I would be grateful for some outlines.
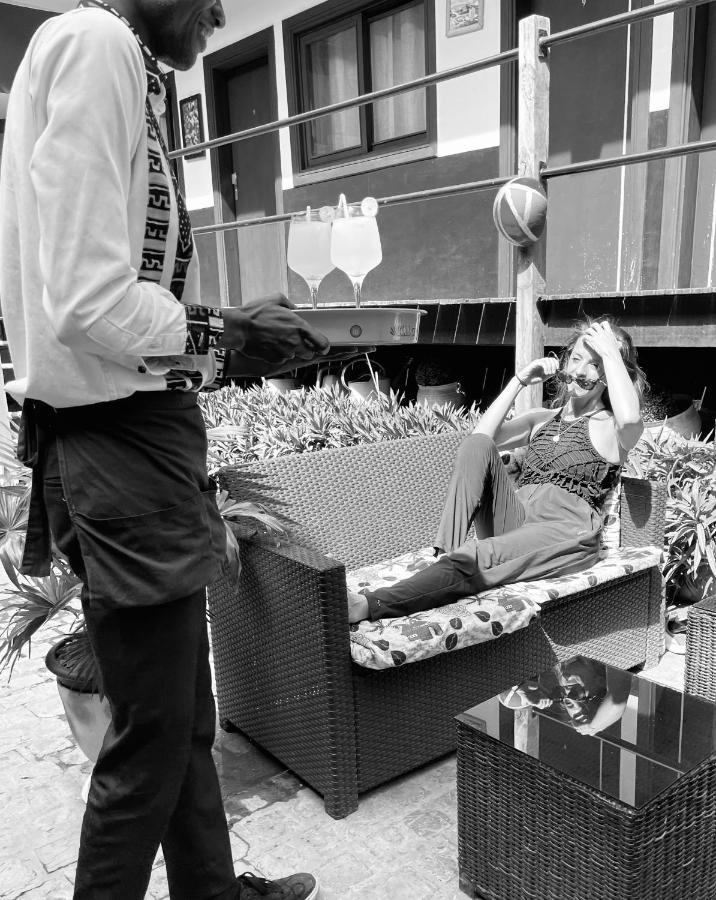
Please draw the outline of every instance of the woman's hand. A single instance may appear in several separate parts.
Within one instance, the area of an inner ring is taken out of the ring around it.
[[[516,373],[516,376],[523,385],[538,384],[543,382],[555,375],[559,368],[559,360],[555,357],[549,356],[534,360]]]
[[[594,322],[586,331],[583,336],[585,344],[603,360],[611,358],[621,360],[621,353],[618,341],[613,331],[608,322]]]

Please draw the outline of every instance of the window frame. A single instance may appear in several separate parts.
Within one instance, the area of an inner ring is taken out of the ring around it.
[[[411,160],[436,156],[437,117],[435,85],[425,87],[426,129],[415,134],[377,143],[373,142],[372,109],[369,104],[360,106],[361,146],[340,151],[334,154],[311,159],[307,124],[290,128],[290,137],[294,183],[298,185],[384,167]],[[370,46],[366,37],[372,22],[414,5],[416,0],[331,0],[288,19],[283,22],[287,94],[290,115],[302,112],[301,99],[307,89],[305,55],[301,51],[307,40],[337,32],[352,22],[357,31],[359,89],[362,94],[371,91]],[[431,0],[422,0],[425,17],[425,54],[427,74],[435,72],[435,8]]]
[[[306,55],[303,51],[309,43],[332,36],[350,28],[354,28],[356,37],[357,79],[359,87],[365,81],[366,75],[364,37],[360,13],[338,19],[323,26],[297,35],[297,53],[298,81],[296,94],[297,102],[302,95],[307,96],[309,88],[309,76]],[[357,107],[360,133],[360,145],[318,156],[311,154],[309,133],[310,123],[299,126],[301,158],[305,160],[307,170],[332,164],[348,158],[352,159],[366,155],[368,151],[368,119],[365,106]],[[311,158],[317,161],[310,162]]]

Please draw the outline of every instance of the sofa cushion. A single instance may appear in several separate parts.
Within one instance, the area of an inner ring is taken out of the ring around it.
[[[602,548],[611,551],[619,549],[621,541],[621,525],[620,510],[621,484],[618,480],[616,485],[608,491],[602,506],[602,530],[601,534]]]
[[[359,622],[350,625],[350,642],[352,659],[361,666],[376,669],[391,668],[490,640],[527,626],[543,607],[616,578],[650,568],[660,563],[661,551],[653,546],[603,551],[600,561],[585,571],[555,578],[509,584],[462,599],[456,603],[402,617]],[[434,561],[432,548],[424,548],[395,558],[347,572],[346,579],[348,589],[355,592],[387,586],[429,566]]]

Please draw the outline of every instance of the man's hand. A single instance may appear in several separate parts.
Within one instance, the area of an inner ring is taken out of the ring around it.
[[[226,348],[239,350],[242,356],[257,360],[258,368],[269,367],[270,372],[285,364],[289,369],[310,363],[317,355],[324,356],[330,348],[329,340],[293,311],[287,298],[281,294],[259,300],[240,308],[227,307],[222,310],[224,333],[220,344]]]

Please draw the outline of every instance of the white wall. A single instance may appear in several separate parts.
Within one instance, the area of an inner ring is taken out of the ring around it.
[[[496,67],[470,76],[458,78],[438,86],[437,97],[438,127],[438,155],[444,156],[469,150],[497,146],[499,142],[500,69]],[[224,0],[227,23],[225,28],[215,33],[207,49],[209,54],[273,25],[274,30],[277,66],[278,112],[280,119],[288,115],[288,109],[282,26],[282,20],[316,5],[315,0],[277,0],[271,4],[263,0]],[[448,38],[446,34],[446,0],[433,0],[436,6],[436,64],[439,71],[499,52],[500,20],[500,0],[485,0],[484,26],[482,30]],[[205,159],[183,160],[188,208],[193,209],[213,206],[210,165],[208,154]],[[202,62],[201,58],[190,72],[175,72],[178,99],[198,93],[204,98],[205,131],[208,135]],[[280,139],[283,189],[293,188],[293,177],[288,129],[282,129]]]
[[[499,146],[500,134],[500,89],[501,67],[496,66],[471,75],[449,80],[438,86],[438,155],[443,156],[478,149]],[[436,0],[436,71],[453,68],[500,52],[500,0],[485,0],[484,25],[482,30],[446,37],[447,3],[443,0]]]

